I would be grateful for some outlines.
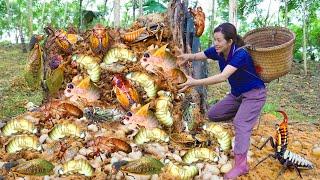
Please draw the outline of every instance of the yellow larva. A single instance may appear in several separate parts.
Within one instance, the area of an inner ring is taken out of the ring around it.
[[[144,91],[146,91],[147,96],[151,99],[155,98],[157,94],[157,90],[158,88],[155,82],[152,78],[152,77],[145,73],[139,72],[130,72],[132,73],[128,73],[126,76],[127,79],[137,82],[139,85],[143,87]]]
[[[164,91],[163,92],[162,90],[158,92],[159,98],[157,98],[156,105],[156,110],[155,115],[160,123],[168,127],[172,126],[173,122],[173,117],[171,112],[172,106],[173,108],[172,101],[172,95],[170,92]]]
[[[93,82],[98,82],[100,78],[101,71],[100,67],[98,63],[99,59],[97,59],[97,58],[85,55],[75,55],[71,58],[74,60],[75,60],[82,66],[86,69],[88,74],[89,74],[90,78],[92,81]]]
[[[122,48],[117,47],[109,50],[105,56],[103,61],[105,61],[100,66],[109,65],[116,62],[121,61],[129,61],[136,62],[137,60],[133,52],[130,50]]]
[[[199,171],[197,167],[195,165],[191,165],[187,166],[176,165],[171,162],[169,162],[166,167],[166,172],[168,173],[169,177],[173,177],[180,180],[188,180],[193,179],[194,176],[198,175]]]
[[[29,121],[25,119],[14,119],[9,121],[8,121],[5,126],[1,129],[2,134],[5,136],[10,136],[10,135],[22,132],[34,133],[33,134],[37,133],[37,129],[32,122]]]
[[[149,129],[141,128],[138,133],[135,135],[134,140],[135,143],[140,145],[141,144],[151,141],[158,141],[167,142],[169,141],[169,137],[166,133],[166,132],[158,128]]]
[[[58,140],[65,137],[70,136],[75,137],[84,138],[86,134],[85,133],[85,132],[80,129],[76,124],[70,123],[65,123],[61,124],[56,124],[52,130],[50,131],[48,135],[50,139],[54,140]]]
[[[203,128],[205,131],[209,133],[209,135],[214,136],[217,140],[220,146],[221,150],[225,151],[229,151],[231,148],[231,138],[229,134],[226,129],[225,129],[221,126],[217,124],[213,123],[209,123],[205,125],[204,124]]]
[[[39,151],[43,150],[42,149],[41,145],[37,137],[35,136],[31,136],[24,135],[20,136],[16,136],[11,139],[5,147],[6,152],[9,153],[15,153],[22,150],[31,149]]]
[[[200,160],[216,162],[218,161],[218,157],[214,150],[207,148],[195,148],[188,150],[188,151],[183,157],[183,161],[188,164],[190,164],[194,162],[196,162]]]
[[[78,173],[87,176],[92,176],[94,172],[94,168],[88,163],[88,161],[81,159],[77,160],[73,160],[69,161],[64,164],[63,164],[62,168],[59,169],[58,172],[60,175],[69,174],[73,174]]]

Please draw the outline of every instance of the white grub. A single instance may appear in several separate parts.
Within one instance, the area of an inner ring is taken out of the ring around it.
[[[208,172],[214,175],[219,175],[220,173],[220,169],[219,171],[218,165],[206,164],[204,171],[204,172]]]
[[[140,151],[135,151],[137,152],[132,152],[128,154],[128,157],[134,160],[139,159],[142,157],[142,152]]]
[[[160,179],[158,174],[155,174],[151,176],[151,180],[159,180]]]
[[[320,147],[314,147],[312,150],[312,155],[316,156],[316,157],[320,158]]]
[[[91,124],[88,126],[88,130],[95,132],[99,131],[98,130],[98,129],[97,125],[93,124]]]
[[[42,134],[39,138],[39,140],[40,144],[44,143],[48,137],[48,134]]]
[[[225,173],[229,172],[232,168],[232,164],[229,162],[227,163],[223,165],[222,165],[220,169],[221,173]]]

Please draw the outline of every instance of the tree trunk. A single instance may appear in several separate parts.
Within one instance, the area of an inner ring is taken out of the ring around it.
[[[210,21],[209,36],[208,47],[211,47],[214,41],[213,33],[214,29],[215,13],[215,0],[212,0],[212,5],[211,16]]]
[[[114,0],[114,27],[118,28],[119,26],[120,28],[120,0]]]
[[[305,75],[307,75],[307,52],[306,48],[307,44],[306,39],[306,17],[307,19],[306,14],[306,0],[303,0],[302,6],[303,16],[303,53],[304,69]]]
[[[284,0],[285,4],[285,13],[284,15],[285,27],[289,26],[288,25],[288,7],[287,0]]]
[[[28,36],[31,38],[33,34],[33,11],[32,4],[32,0],[28,0],[27,4],[27,8],[29,13],[28,14]]]
[[[235,0],[229,0],[229,22],[233,24],[236,28],[237,24],[237,1]]]
[[[19,28],[19,35],[21,40],[21,44],[23,53],[27,53],[27,48],[26,47],[25,40],[22,28],[22,25],[20,25]]]
[[[143,15],[143,5],[144,1],[142,0],[137,1],[139,2],[139,17]]]
[[[133,12],[132,16],[133,14],[133,21],[135,21],[136,17],[135,11],[136,9],[136,0],[132,0],[133,6],[132,5],[133,10],[132,8]]]

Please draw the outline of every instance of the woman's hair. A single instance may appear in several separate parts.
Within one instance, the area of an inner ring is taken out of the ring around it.
[[[230,23],[223,23],[214,29],[214,33],[219,32],[221,32],[224,36],[225,40],[229,41],[231,38],[235,44],[240,47],[244,45],[245,44],[243,40],[240,35],[237,34],[237,31],[234,25]]]

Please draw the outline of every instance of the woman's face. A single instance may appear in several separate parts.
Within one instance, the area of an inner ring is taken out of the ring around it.
[[[229,50],[231,46],[232,42],[232,40],[227,41],[224,37],[224,35],[220,32],[215,32],[214,35],[214,41],[215,49],[217,53],[221,53],[225,54],[228,53]]]

